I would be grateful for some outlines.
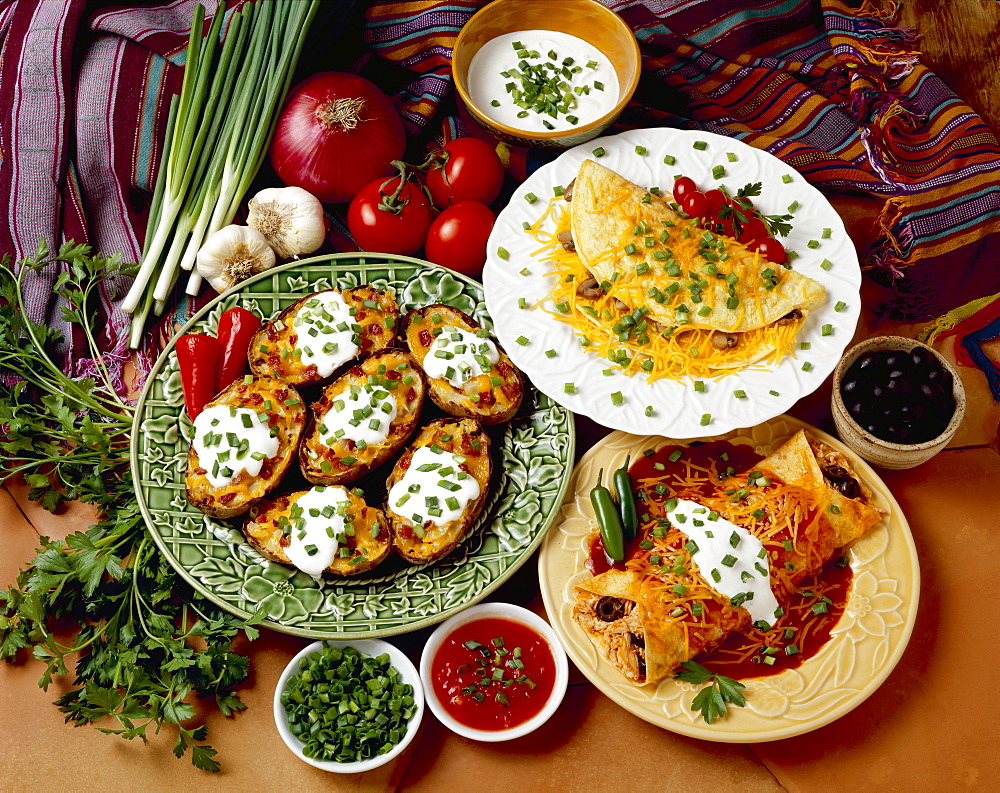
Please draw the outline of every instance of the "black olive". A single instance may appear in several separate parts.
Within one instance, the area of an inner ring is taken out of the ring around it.
[[[910,359],[914,367],[921,368],[925,366],[931,358],[928,352],[923,347],[914,347],[910,353]]]
[[[858,392],[860,385],[857,379],[852,378],[842,382],[841,387],[841,391],[844,396],[849,396]]]
[[[893,351],[887,355],[884,362],[887,369],[891,370],[898,369],[907,370],[911,368],[911,358],[905,353]]]
[[[906,372],[905,371],[897,367],[892,369],[888,372],[887,376],[890,381],[892,380],[901,378],[905,376]]]
[[[858,358],[855,364],[859,370],[864,370],[873,369],[879,362],[879,356],[875,353],[867,353]]]
[[[908,429],[901,423],[893,424],[886,427],[887,440],[898,443],[905,443],[910,433]]]
[[[940,393],[940,388],[936,386],[936,383],[930,382],[921,382],[918,387],[919,392],[922,397],[930,401],[934,401],[935,397]]]
[[[634,633],[629,634],[630,641],[632,645],[637,647],[644,648],[646,647],[644,636]]]
[[[895,379],[890,379],[885,386],[887,392],[897,397],[903,397],[909,395],[912,391],[912,386],[909,381],[900,377]]]
[[[604,622],[613,622],[622,618],[625,614],[625,603],[621,599],[608,596],[604,596],[599,599],[596,604],[595,609],[596,616]]]
[[[899,406],[899,415],[905,419],[912,422],[916,422],[920,420],[924,414],[924,406],[918,402],[913,403],[904,403]]]

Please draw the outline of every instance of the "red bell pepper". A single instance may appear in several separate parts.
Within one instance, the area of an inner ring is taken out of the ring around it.
[[[222,390],[244,374],[248,361],[248,349],[253,336],[261,326],[261,321],[251,312],[238,306],[226,310],[220,318],[217,333],[221,357],[219,363],[216,385],[217,392]]]
[[[220,346],[217,338],[204,334],[190,334],[179,337],[176,347],[186,408],[190,418],[194,420],[217,393],[216,384],[217,372],[220,355]]]

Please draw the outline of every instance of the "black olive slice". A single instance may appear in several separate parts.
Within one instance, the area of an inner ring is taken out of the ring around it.
[[[626,613],[625,602],[621,599],[609,596],[603,596],[597,602],[595,606],[595,613],[598,618],[604,622],[613,622],[623,617]]]

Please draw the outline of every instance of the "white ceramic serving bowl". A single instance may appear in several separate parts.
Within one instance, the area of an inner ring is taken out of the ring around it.
[[[922,342],[902,336],[880,336],[864,340],[846,351],[834,371],[831,401],[831,410],[838,435],[843,442],[867,461],[883,468],[892,469],[908,469],[926,462],[943,449],[955,434],[962,422],[966,408],[966,395],[958,371],[942,354]],[[843,400],[840,389],[843,378],[854,361],[866,353],[891,350],[908,352],[917,347],[923,347],[952,375],[955,407],[951,420],[940,435],[923,443],[909,444],[893,443],[874,436],[858,424],[850,414]]]
[[[424,646],[420,662],[420,673],[428,706],[434,714],[444,725],[457,734],[470,739],[485,742],[500,742],[524,736],[544,724],[554,713],[562,701],[568,685],[568,663],[566,653],[549,623],[529,610],[510,604],[495,602],[473,605],[442,623],[431,635]],[[443,642],[452,631],[464,624],[485,618],[505,619],[523,624],[540,634],[546,641],[555,661],[556,671],[554,686],[549,698],[540,712],[527,721],[506,730],[488,731],[471,728],[457,721],[447,712],[435,693],[431,677],[431,669],[434,657]]]
[[[299,759],[321,770],[338,773],[359,773],[371,770],[386,764],[402,753],[416,736],[424,713],[425,703],[420,677],[413,663],[394,645],[378,639],[340,641],[317,641],[307,646],[292,659],[282,672],[275,690],[273,706],[275,722],[284,743]],[[408,723],[406,733],[390,752],[364,761],[346,763],[318,760],[305,756],[302,751],[304,744],[289,731],[287,716],[280,700],[290,677],[298,671],[300,661],[310,654],[318,651],[324,645],[339,647],[352,647],[362,654],[372,657],[387,653],[393,666],[399,671],[403,682],[412,685],[416,711]]]

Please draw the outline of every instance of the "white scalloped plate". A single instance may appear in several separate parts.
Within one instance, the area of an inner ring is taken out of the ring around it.
[[[630,454],[634,460],[645,450],[679,442],[661,437],[641,437],[615,431],[584,455],[575,468],[560,515],[542,545],[539,561],[540,588],[549,618],[568,654],[586,678],[622,707],[650,723],[687,736],[722,742],[758,742],[785,738],[811,731],[843,716],[870,696],[890,674],[907,645],[916,618],[920,581],[917,553],[906,519],[895,499],[870,466],[836,439],[796,419],[783,415],[756,427],[700,440],[726,440],[736,444],[749,444],[764,457],[802,428],[847,455],[856,471],[875,494],[875,504],[886,513],[882,522],[847,550],[854,575],[846,609],[824,647],[800,666],[769,677],[746,680],[746,707],[730,707],[726,716],[710,725],[689,708],[698,687],[671,678],[643,688],[632,684],[599,656],[586,634],[572,618],[576,583],[591,575],[585,568],[591,534],[598,529],[588,497],[599,469],[616,470]]]
[[[674,438],[690,438],[756,424],[780,414],[818,387],[832,371],[853,335],[859,318],[861,274],[857,254],[842,221],[825,197],[796,171],[769,154],[731,138],[706,133],[661,128],[636,130],[594,140],[569,150],[537,171],[519,187],[498,217],[488,244],[488,255],[483,277],[488,311],[494,319],[497,336],[512,359],[542,392],[561,404],[608,427],[638,434],[662,433]],[[638,184],[670,190],[676,174],[691,176],[702,189],[724,185],[733,193],[747,183],[762,182],[762,194],[754,204],[766,214],[785,214],[796,201],[792,232],[782,240],[786,247],[799,253],[793,268],[821,283],[827,289],[827,301],[811,311],[797,341],[810,343],[809,351],[798,351],[776,365],[755,367],[706,382],[705,392],[695,392],[691,381],[661,380],[649,385],[641,376],[602,375],[608,361],[581,348],[575,330],[539,309],[518,309],[519,298],[526,298],[529,305],[547,296],[555,276],[545,276],[546,267],[531,255],[539,243],[523,230],[523,222],[536,222],[556,186],[568,186],[581,164],[600,145],[605,151],[599,162]],[[712,179],[712,167],[724,165],[727,175],[719,180]],[[615,407],[610,394],[621,391],[625,402]],[[735,399],[733,391],[742,389],[750,398]],[[677,158],[674,165],[663,164],[667,153]],[[501,246],[510,254],[506,261],[496,254]],[[540,199],[531,205],[524,198],[530,192]],[[576,393],[565,394],[565,384],[575,384]],[[708,144],[703,151],[692,147],[697,140]],[[707,427],[700,424],[704,413],[712,416]],[[832,334],[822,336],[822,326],[831,325]],[[636,146],[646,147],[646,155],[636,154]],[[827,271],[820,266],[825,259],[832,263]],[[525,346],[516,342],[520,336],[530,340]],[[834,310],[839,301],[846,304],[841,312]],[[654,408],[651,416],[644,415],[647,405]],[[829,238],[821,237],[825,228],[831,229]],[[544,355],[554,348],[556,357]],[[812,239],[819,247],[807,247]]]

